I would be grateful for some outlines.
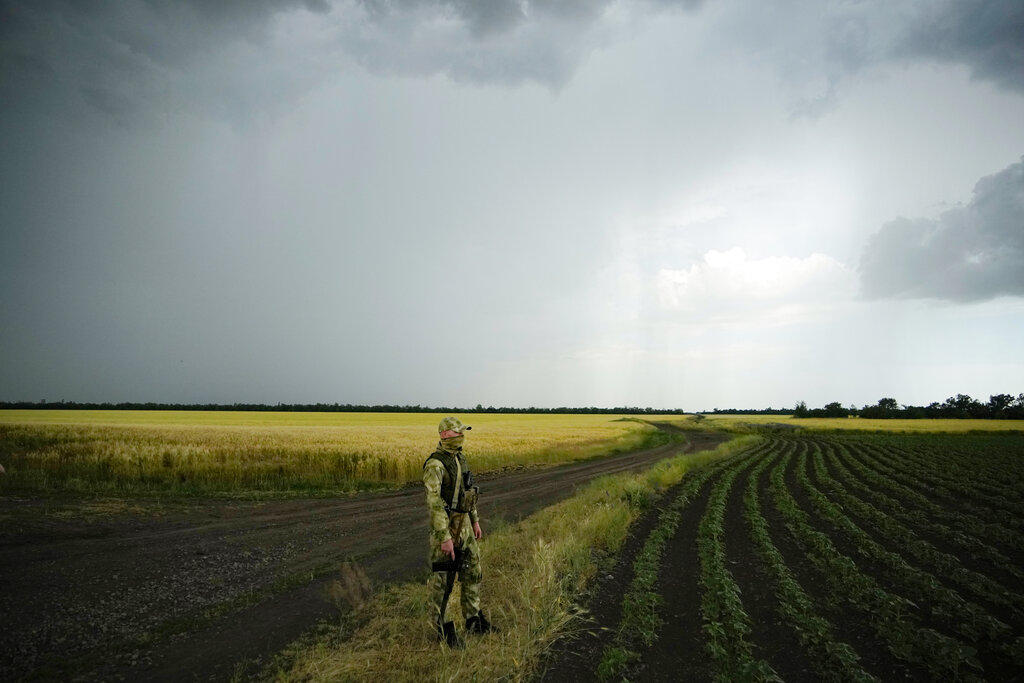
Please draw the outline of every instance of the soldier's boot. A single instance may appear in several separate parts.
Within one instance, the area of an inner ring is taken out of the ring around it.
[[[439,639],[445,643],[450,649],[463,649],[465,645],[464,641],[458,635],[455,629],[454,622],[444,622],[443,627],[438,628]]]
[[[483,634],[490,632],[497,632],[499,629],[488,621],[481,610],[477,615],[467,618],[465,626],[467,633]]]

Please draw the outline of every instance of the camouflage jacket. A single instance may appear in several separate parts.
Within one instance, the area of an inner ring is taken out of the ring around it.
[[[428,508],[430,532],[432,541],[439,544],[451,538],[449,509],[453,509],[457,504],[462,487],[462,473],[467,467],[466,461],[461,451],[450,453],[438,448],[424,464],[422,478],[426,492],[426,500]],[[471,531],[473,523],[478,522],[478,513],[475,504],[469,511],[469,523],[463,523],[463,533]]]

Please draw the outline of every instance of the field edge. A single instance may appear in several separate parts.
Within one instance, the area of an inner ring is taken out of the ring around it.
[[[283,652],[260,673],[261,679],[279,681],[360,680],[387,673],[391,680],[442,680],[455,675],[477,679],[529,680],[536,675],[543,658],[554,642],[584,625],[581,599],[599,567],[613,561],[626,539],[632,524],[691,469],[727,456],[757,438],[743,435],[702,453],[675,455],[641,474],[617,475],[598,479],[571,498],[537,512],[529,518],[489,535],[483,547],[485,576],[483,602],[490,619],[501,626],[501,632],[473,640],[465,651],[447,651],[436,642],[428,624],[425,581],[384,588],[335,625],[323,625],[318,633]]]

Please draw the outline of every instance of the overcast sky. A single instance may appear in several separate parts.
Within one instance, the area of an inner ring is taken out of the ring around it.
[[[385,403],[435,405],[632,405],[688,409],[872,403],[885,396],[920,405],[961,392],[977,397],[1024,392],[1024,8],[1020,0],[663,1],[509,0],[156,0],[108,3],[50,0],[0,0],[0,400]]]

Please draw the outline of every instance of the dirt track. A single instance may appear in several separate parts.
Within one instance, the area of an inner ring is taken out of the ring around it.
[[[95,680],[223,680],[235,673],[251,671],[320,620],[337,616],[343,607],[327,595],[345,562],[376,584],[415,579],[424,573],[426,519],[421,486],[394,492],[356,495],[341,499],[292,500],[254,503],[215,501],[144,502],[131,507],[90,513],[88,502],[53,511],[49,500],[0,499],[0,680],[39,678]],[[600,475],[642,469],[681,450],[694,451],[710,448],[725,440],[721,434],[688,433],[689,442],[553,468],[481,477],[483,527],[515,521],[571,495],[577,487]]]

